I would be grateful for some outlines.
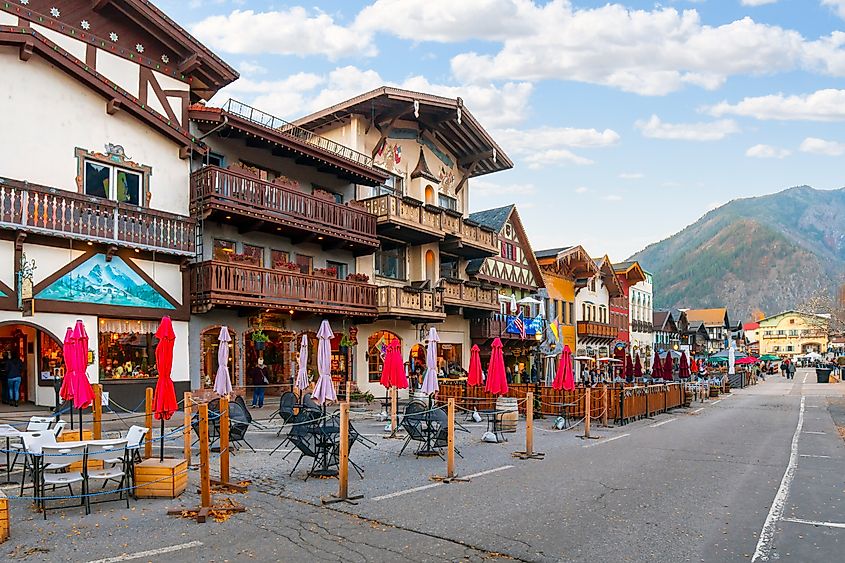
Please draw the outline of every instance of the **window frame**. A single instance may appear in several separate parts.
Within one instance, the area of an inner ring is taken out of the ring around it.
[[[374,253],[374,274],[379,277],[401,281],[407,281],[408,270],[407,263],[407,247],[403,246],[399,246],[388,250],[379,250]],[[380,258],[386,254],[395,251],[399,252],[401,256],[397,257],[397,262],[399,266],[397,273],[397,276],[386,275],[380,267]]]
[[[134,207],[148,208],[150,200],[150,178],[152,174],[152,167],[134,162],[123,156],[116,154],[104,154],[76,147],[74,151],[77,162],[77,192],[84,196],[107,200]],[[86,166],[88,162],[109,168],[109,194],[104,198],[100,196],[86,194]],[[116,176],[118,171],[127,172],[139,176],[139,185],[138,204],[116,200],[116,194],[117,187]]]

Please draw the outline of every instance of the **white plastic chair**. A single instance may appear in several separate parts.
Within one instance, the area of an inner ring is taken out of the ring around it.
[[[63,431],[67,424],[67,422],[63,420],[59,420],[51,430],[56,438],[57,439],[60,437]]]
[[[29,470],[33,478],[33,485],[38,478],[35,469],[35,458],[41,454],[43,447],[58,446],[55,435],[49,431],[40,432],[22,433],[23,449],[21,453],[25,454],[25,460],[21,480],[20,494],[22,495],[25,488],[27,488],[26,481],[27,470]],[[69,467],[71,462],[60,461],[53,462],[51,463],[42,463],[41,472],[54,472],[63,470]]]
[[[103,481],[103,488],[106,483],[113,480],[118,482],[117,492],[119,492],[119,501],[125,498],[127,508],[129,508],[129,495],[126,487],[128,471],[127,470],[129,453],[126,440],[100,441],[88,444],[87,454],[83,472],[86,483],[86,490],[90,490],[90,481]],[[88,469],[89,462],[100,460],[106,463],[112,463],[118,459],[118,464],[100,469]],[[86,513],[90,514],[91,499],[86,496]],[[108,502],[108,500],[101,500],[93,503]]]
[[[80,506],[85,506],[88,514],[86,483],[82,473],[77,471],[69,471],[54,473],[42,470],[38,472],[40,478],[38,491],[40,498],[39,503],[44,513],[44,517],[46,521],[47,504],[46,487],[51,486],[53,491],[58,487],[67,487],[73,497],[72,484],[82,483],[82,498]],[[43,445],[41,449],[41,462],[45,468],[61,466],[68,466],[73,463],[82,461],[84,465],[86,454],[86,446],[84,444],[75,446]],[[52,434],[46,434],[53,438]]]

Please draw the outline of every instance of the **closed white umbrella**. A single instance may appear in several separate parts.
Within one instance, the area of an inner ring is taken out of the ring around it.
[[[422,384],[421,391],[429,395],[438,391],[439,387],[437,376],[437,344],[440,340],[435,328],[431,327],[429,333],[426,354],[426,373]]]
[[[297,376],[295,382],[295,388],[303,391],[310,386],[309,378],[307,372],[308,350],[308,339],[306,334],[302,336],[298,359],[298,365]]]
[[[327,401],[337,401],[336,395],[331,377],[331,345],[330,341],[335,337],[327,320],[323,320],[317,335],[318,341],[317,360],[319,377],[312,396],[319,405],[323,405]]]
[[[222,326],[220,332],[218,339],[218,366],[213,387],[214,391],[220,396],[227,396],[232,393],[232,389],[228,365],[229,361],[229,345],[231,338],[228,330],[226,326]]]
[[[735,366],[736,354],[735,349],[732,344],[728,351],[728,375],[735,375]]]

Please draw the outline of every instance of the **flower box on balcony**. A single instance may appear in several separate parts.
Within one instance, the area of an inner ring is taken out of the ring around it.
[[[368,209],[367,208],[366,204],[360,201],[356,200],[349,200],[346,205],[353,208],[366,211]]]
[[[333,202],[335,201],[335,195],[331,192],[321,189],[314,189],[312,193],[313,196],[320,199]]]
[[[297,264],[292,262],[282,261],[278,260],[274,262],[274,268],[278,270],[295,271],[300,271],[300,266]]]
[[[346,276],[346,280],[356,282],[365,283],[369,282],[369,276],[365,274],[361,273],[351,273]]]
[[[315,268],[313,271],[316,276],[322,277],[333,278],[337,278],[337,268],[333,268],[329,267],[330,268]]]

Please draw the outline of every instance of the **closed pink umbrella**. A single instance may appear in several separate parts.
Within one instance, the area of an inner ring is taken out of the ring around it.
[[[477,345],[473,345],[471,349],[471,354],[467,382],[467,386],[480,386],[482,383],[482,369],[480,355],[480,350]]]
[[[63,344],[63,358],[65,365],[65,372],[60,390],[60,398],[65,401],[72,400],[73,395],[71,389],[71,384],[73,379],[72,375],[76,364],[73,347],[73,329],[68,326]],[[74,419],[71,415],[71,421]]]
[[[565,345],[559,361],[557,372],[552,384],[553,389],[558,390],[574,390],[574,375],[571,351],[567,344]]]
[[[682,350],[681,357],[679,363],[679,378],[690,378],[690,368],[686,354],[686,352]]]
[[[312,396],[319,405],[323,405],[327,401],[336,401],[336,394],[331,377],[331,340],[335,337],[327,320],[323,320],[317,334],[318,342],[317,360],[319,377]]]
[[[159,340],[155,352],[158,375],[154,397],[153,411],[155,418],[161,420],[160,455],[160,461],[163,461],[165,428],[165,420],[169,420],[178,408],[174,386],[171,377],[173,362],[173,353],[175,342],[175,335],[170,317],[164,316],[154,336]]]
[[[298,358],[297,375],[295,382],[295,386],[298,390],[303,391],[307,389],[310,385],[310,381],[307,373],[308,351],[308,339],[307,335],[303,334],[301,341]]]
[[[80,439],[83,440],[82,417],[82,410],[88,407],[93,403],[94,395],[93,390],[87,376],[87,356],[89,339],[82,320],[77,320],[71,338],[70,358],[72,358],[71,375],[71,380],[68,388],[70,395],[66,400],[72,400],[74,408],[79,409]]]
[[[398,389],[403,389],[408,388],[408,382],[404,367],[400,341],[395,337],[388,345],[383,364],[382,373],[380,383],[387,389],[394,387]]]
[[[429,331],[427,347],[426,348],[426,373],[421,387],[421,391],[429,395],[436,393],[439,389],[439,384],[437,376],[437,344],[440,340],[435,328],[431,327]]]
[[[220,396],[227,396],[232,393],[231,379],[228,366],[229,360],[229,344],[231,341],[231,337],[226,326],[222,326],[218,338],[218,366],[213,387],[214,391]]]
[[[503,395],[508,393],[508,387],[506,377],[503,354],[503,346],[501,341],[498,337],[493,340],[491,357],[489,365],[485,390],[495,395]]]

